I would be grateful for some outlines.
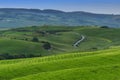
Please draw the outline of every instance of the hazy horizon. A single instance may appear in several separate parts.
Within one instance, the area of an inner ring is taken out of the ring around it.
[[[119,11],[120,4],[120,0],[83,0],[85,1],[81,0],[75,0],[77,1],[73,0],[51,0],[53,1],[49,0],[25,0],[27,1],[23,0],[0,0],[0,8],[20,8],[35,9],[42,9],[40,10],[46,9],[50,9],[59,10],[67,12],[78,11],[82,11],[94,13],[105,14],[120,14],[120,9]]]

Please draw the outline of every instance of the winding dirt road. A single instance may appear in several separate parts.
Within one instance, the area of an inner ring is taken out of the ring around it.
[[[85,36],[81,35],[81,39],[77,41],[73,44],[74,47],[78,47],[78,46],[85,38]]]

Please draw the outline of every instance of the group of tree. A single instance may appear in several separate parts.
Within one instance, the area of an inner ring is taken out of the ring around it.
[[[47,50],[50,50],[52,47],[50,43],[48,42],[42,41],[43,45],[43,48]]]
[[[42,44],[43,42],[43,48],[47,50],[50,50],[51,48],[51,44],[50,43],[45,41],[41,41]],[[37,37],[33,37],[32,42],[39,42],[39,39]]]
[[[37,37],[33,37],[32,40],[32,42],[39,42],[39,39]]]
[[[108,26],[102,26],[99,28],[104,28],[108,29],[110,27]]]
[[[4,54],[0,54],[0,60],[11,59],[24,58],[39,57],[43,56],[40,54],[36,54],[38,55],[34,54],[23,54],[25,53],[21,54],[14,54],[6,53],[2,53]]]

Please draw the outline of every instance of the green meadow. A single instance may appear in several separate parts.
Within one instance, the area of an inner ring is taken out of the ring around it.
[[[96,27],[92,26],[90,27],[80,26],[76,27],[58,26],[33,26],[31,27],[16,28],[4,30],[1,30],[0,33],[0,80],[120,80],[120,39],[119,35],[120,33],[120,29],[118,28],[110,28]],[[77,46],[73,46],[76,42],[80,41],[81,40],[81,41]],[[82,39],[82,35],[86,38],[82,40],[80,39]]]
[[[0,31],[0,59],[12,59],[21,58],[40,57],[54,55],[62,54],[65,53],[78,52],[95,51],[104,49],[108,49],[111,46],[119,46],[120,44],[120,39],[119,35],[120,33],[120,29],[113,28],[109,28],[91,27],[80,26],[76,27],[58,26],[33,26],[31,27],[16,28],[12,29],[4,30]],[[86,38],[81,42],[79,43],[77,47],[72,46],[79,40],[80,40],[82,35]],[[34,39],[35,37],[35,41]],[[36,40],[37,38],[37,42]]]
[[[86,52],[70,53],[53,56],[42,57],[23,59],[5,60],[0,61],[0,80],[97,80],[115,80],[115,79],[119,80],[120,72],[120,63],[119,65],[120,57],[120,47],[112,47],[109,49],[103,50],[90,52]]]

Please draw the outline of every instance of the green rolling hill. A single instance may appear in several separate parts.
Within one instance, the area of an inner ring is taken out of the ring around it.
[[[109,28],[91,27],[78,27],[52,26],[33,26],[31,27],[17,28],[6,30],[0,31],[0,59],[8,59],[21,58],[38,57],[52,55],[56,55],[64,53],[79,52],[93,51],[105,49],[109,48],[111,46],[119,46],[120,44],[120,39],[119,35],[120,33],[120,29],[113,28]],[[80,40],[82,35],[86,38],[78,44],[77,47],[72,46],[76,43],[76,42]],[[33,41],[34,38],[37,38],[37,41]]]
[[[119,46],[117,47],[112,47],[109,49],[97,51],[91,52],[80,52],[76,53],[57,55],[39,58],[20,59],[12,60],[4,60],[0,61],[0,80],[38,80],[82,80],[80,79],[85,80],[115,80],[115,79],[119,80],[120,72],[120,63],[119,65],[120,57],[120,48]]]
[[[14,29],[1,30],[0,33],[0,80],[119,80],[120,72],[120,39],[119,35],[120,33],[120,29],[118,28],[95,27],[91,26],[91,27],[80,26],[76,27],[58,26],[31,26],[33,27],[13,28]],[[75,47],[74,44],[78,44]]]

